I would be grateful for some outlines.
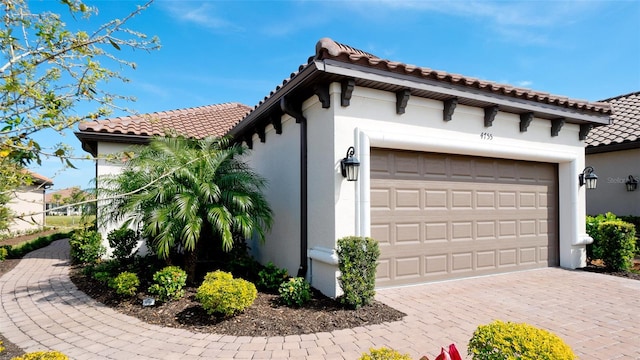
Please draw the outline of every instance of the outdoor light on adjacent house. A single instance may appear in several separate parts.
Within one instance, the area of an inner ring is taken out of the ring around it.
[[[360,163],[354,155],[356,151],[352,145],[347,151],[345,158],[341,160],[341,172],[343,176],[347,178],[347,181],[358,181],[358,175]]]
[[[628,179],[625,183],[627,191],[634,191],[637,189],[638,185],[639,182],[637,178],[636,178],[629,174]]]
[[[579,176],[579,185],[581,186],[586,185],[587,190],[588,189],[595,189],[597,184],[597,180],[598,178],[594,171],[593,167],[589,166],[588,165]]]

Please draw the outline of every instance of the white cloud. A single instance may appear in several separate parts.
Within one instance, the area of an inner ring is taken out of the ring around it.
[[[223,31],[240,32],[245,29],[217,15],[216,10],[210,3],[203,2],[179,1],[159,1],[160,7],[177,20],[194,24],[201,27],[217,31]]]

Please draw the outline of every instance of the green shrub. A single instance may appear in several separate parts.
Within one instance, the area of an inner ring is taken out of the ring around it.
[[[640,230],[640,216],[636,216],[628,215],[626,216],[620,216],[619,218],[623,221],[633,224],[635,226],[636,234],[636,249],[635,254],[639,256],[640,256],[640,246],[638,240],[639,240]]]
[[[11,360],[69,360],[69,357],[62,353],[57,351],[40,351],[36,352],[27,353],[19,357],[15,357]]]
[[[599,246],[602,253],[600,258],[604,261],[606,267],[614,271],[629,270],[633,264],[633,260],[635,252],[636,243],[635,234],[635,225],[619,220],[613,221],[606,221],[599,224],[598,231],[601,236]]]
[[[276,292],[279,288],[282,283],[288,279],[288,273],[286,269],[281,269],[276,266],[270,261],[258,274],[257,286],[262,289],[269,292]]]
[[[337,245],[337,251],[339,262],[339,269],[341,274],[338,279],[341,287],[344,293],[339,299],[342,304],[356,309],[362,306],[370,304],[374,297],[375,293],[375,281],[377,262],[380,252],[376,241],[367,237],[363,237],[349,236],[338,240]]]
[[[220,271],[215,271],[207,274],[201,286],[197,289],[196,298],[202,305],[208,314],[221,314],[225,316],[231,316],[241,312],[253,304],[257,296],[257,291],[255,286],[250,282],[243,279],[234,279],[231,274]]]
[[[478,326],[468,344],[468,354],[475,360],[510,360],[514,359],[525,360],[572,360],[577,358],[569,346],[559,337],[545,330],[523,323],[502,322],[498,320],[486,325]]]
[[[156,272],[153,276],[153,280],[155,283],[150,286],[148,290],[150,293],[158,295],[160,301],[173,300],[177,300],[184,296],[184,288],[186,284],[187,275],[185,271],[176,266],[168,266]]]
[[[383,347],[378,349],[371,348],[369,352],[362,355],[358,360],[411,360],[410,354],[402,354],[395,350]]]
[[[618,220],[615,214],[608,212],[605,214],[600,214],[596,216],[586,216],[586,231],[589,236],[593,239],[593,243],[586,246],[587,257],[590,259],[602,259],[603,254],[603,250],[600,245],[602,242],[602,235],[599,231],[599,226],[602,222]]]
[[[12,246],[8,245],[2,246],[8,251],[7,257],[12,259],[21,258],[26,254],[30,252],[44,247],[50,245],[53,241],[61,239],[69,238],[73,232],[62,232],[39,237],[33,240],[22,243],[18,245]]]
[[[305,281],[304,277],[298,277],[294,278],[290,278],[289,281],[282,282],[278,290],[281,299],[286,305],[291,306],[297,306],[299,307],[303,305],[311,299],[311,291],[309,283]]]
[[[131,229],[125,228],[122,228],[111,231],[107,236],[108,242],[113,251],[113,256],[120,261],[125,261],[130,259],[135,254],[133,250],[138,243],[139,237],[140,239],[139,233]]]
[[[1,261],[5,260],[8,256],[9,252],[6,247],[0,247],[0,261]]]
[[[115,290],[117,294],[127,296],[132,296],[136,295],[138,287],[140,284],[138,277],[135,273],[125,271],[121,273],[117,276],[109,281],[108,286]]]
[[[3,343],[0,339],[0,353],[2,353],[5,349],[4,345],[3,347]]]
[[[74,232],[69,242],[70,246],[70,254],[72,262],[76,264],[81,264],[92,263],[96,261],[106,253],[106,249],[102,244],[102,238],[99,232],[92,230],[81,229]]]

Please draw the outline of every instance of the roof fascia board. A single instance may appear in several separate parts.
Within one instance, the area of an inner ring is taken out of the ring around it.
[[[627,150],[640,148],[640,141],[636,141],[632,142],[620,143],[604,145],[596,146],[590,146],[586,147],[585,152],[587,154],[594,154],[610,152]]]
[[[509,97],[501,97],[497,95],[487,94],[474,89],[451,85],[443,85],[442,83],[428,79],[421,79],[411,76],[403,74],[391,73],[387,71],[346,63],[331,59],[325,59],[322,66],[317,66],[320,70],[333,74],[370,80],[406,87],[445,94],[453,97],[466,98],[494,104],[500,106],[518,107],[526,111],[531,111],[548,114],[553,116],[571,118],[582,122],[586,122],[609,125],[610,123],[609,115],[589,115],[566,109],[560,109],[551,105],[530,102],[525,100]]]
[[[74,134],[82,141],[94,141],[107,142],[118,143],[141,144],[147,144],[153,137],[149,136],[137,135],[117,134],[113,133],[91,132],[87,132],[79,131]]]
[[[318,70],[315,66],[319,63],[317,62],[310,63],[299,73],[294,76],[278,90],[277,90],[253,111],[242,120],[235,126],[226,133],[235,137],[236,137],[252,127],[254,123],[262,116],[268,113],[273,106],[280,107],[280,99],[284,97],[290,93],[310,76]]]

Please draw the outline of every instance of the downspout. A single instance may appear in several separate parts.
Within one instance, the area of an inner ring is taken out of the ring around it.
[[[302,117],[300,123],[300,184],[301,188],[300,193],[301,197],[300,202],[300,216],[301,220],[300,229],[300,265],[297,276],[300,277],[306,277],[307,269],[308,226],[308,217],[307,194],[308,189],[307,174],[307,122],[306,118]]]
[[[297,277],[306,277],[307,267],[308,227],[308,221],[307,192],[308,188],[307,179],[307,120],[303,115],[301,109],[291,103],[283,96],[280,100],[280,108],[284,113],[293,117],[300,126],[300,264]]]

